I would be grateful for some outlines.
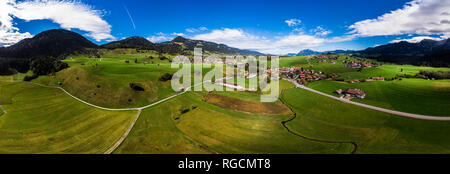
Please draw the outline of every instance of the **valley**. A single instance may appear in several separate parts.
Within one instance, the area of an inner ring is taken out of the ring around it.
[[[266,103],[260,102],[260,97],[268,91],[191,91],[190,86],[179,92],[172,90],[170,79],[163,78],[167,73],[171,76],[180,69],[171,67],[171,61],[180,54],[139,48],[99,48],[94,53],[71,54],[60,61],[69,67],[46,75],[40,75],[28,82],[23,81],[24,77],[33,75],[33,71],[0,76],[0,108],[5,111],[0,115],[0,153],[87,154],[245,154],[325,154],[430,153],[450,153],[449,121],[416,119],[374,110],[343,102],[300,88],[285,79],[301,82],[307,87],[335,97],[341,97],[335,91],[339,89],[359,89],[365,92],[365,98],[351,98],[350,101],[406,113],[426,115],[445,118],[450,117],[450,81],[446,79],[426,79],[417,75],[424,71],[450,71],[447,67],[430,67],[394,64],[342,54],[328,54],[316,56],[289,56],[279,58],[280,69],[286,71],[280,80],[280,95],[277,101]],[[217,55],[222,58],[229,54],[205,50],[206,55]],[[215,67],[203,68],[202,76]],[[116,43],[114,47],[126,47]],[[383,80],[371,80],[381,76]]]

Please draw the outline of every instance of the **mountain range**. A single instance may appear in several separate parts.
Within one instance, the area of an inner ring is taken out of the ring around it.
[[[227,46],[227,45],[211,42],[199,40],[193,40],[189,39],[179,36],[170,41],[159,43],[153,43],[142,37],[135,36],[118,41],[113,42],[106,44],[100,46],[103,48],[113,49],[118,48],[135,48],[142,49],[157,50],[161,52],[175,54],[191,54],[195,47],[202,47],[203,51],[207,51],[212,53],[225,54],[253,55],[261,55],[263,54],[255,51],[244,50]]]
[[[191,55],[195,47],[202,47],[204,52],[223,54],[256,55],[262,55],[262,53],[230,47],[226,45],[210,42],[198,40],[192,40],[179,36],[170,41],[159,43],[153,43],[142,37],[136,36],[124,39],[119,41],[115,41],[99,46],[77,33],[62,29],[54,29],[41,32],[33,37],[25,39],[9,47],[0,47],[0,75],[5,75],[28,71],[33,62],[38,62],[43,63],[42,59],[46,58],[50,61],[48,66],[59,65],[61,64],[60,60],[69,55],[76,54],[95,54],[99,48],[109,49],[124,48],[131,48],[153,50],[164,53]],[[40,61],[34,61],[38,59]]]
[[[206,52],[221,54],[258,55],[264,55],[256,51],[246,50],[230,47],[226,45],[206,41],[189,39],[179,36],[170,41],[159,43],[153,43],[142,37],[136,36],[117,41],[111,42],[100,46],[93,43],[79,34],[71,31],[60,29],[54,29],[42,32],[36,35],[32,38],[25,39],[9,47],[0,47],[0,75],[11,74],[18,72],[27,72],[35,59],[40,58],[52,57],[48,60],[57,61],[71,54],[77,54],[96,53],[99,48],[109,49],[124,48],[131,48],[153,50],[165,53],[191,55],[195,47],[201,47]],[[359,51],[345,50],[338,50],[321,52],[315,51],[309,49],[303,50],[296,54],[288,54],[291,55],[312,55],[329,53],[340,54],[353,54],[357,56],[374,59],[381,61],[406,64],[447,67],[450,67],[450,39],[440,41],[428,40],[424,40],[418,43],[410,43],[405,41],[383,45]],[[45,62],[40,59],[40,62]],[[59,65],[59,62],[55,64]]]
[[[416,43],[412,43],[403,41],[396,43],[392,43],[371,48],[368,48],[364,50],[355,52],[353,53],[357,56],[374,59],[381,61],[397,63],[402,64],[408,64],[421,65],[443,67],[450,67],[450,39],[438,41],[426,39],[420,42]]]
[[[325,51],[319,52],[321,51],[315,51],[310,49],[307,49],[303,50],[299,51],[301,52],[295,53],[291,53],[287,55],[289,56],[293,56],[310,55],[315,55],[331,53],[334,54],[350,54],[354,52],[353,50],[337,50],[329,51]]]

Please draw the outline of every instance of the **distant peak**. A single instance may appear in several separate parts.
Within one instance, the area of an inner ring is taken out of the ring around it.
[[[138,36],[133,36],[131,37],[125,38],[129,40],[132,39],[146,39],[144,37]]]
[[[183,42],[188,40],[190,39],[187,39],[181,36],[178,36],[171,41],[173,42]]]

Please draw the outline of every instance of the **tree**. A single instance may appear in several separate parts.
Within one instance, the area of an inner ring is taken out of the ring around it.
[[[166,81],[171,80],[173,75],[168,73],[166,73],[162,75],[159,79],[161,81]]]
[[[53,57],[38,57],[40,58],[35,58],[31,63],[30,68],[35,75],[46,75],[51,74],[57,72],[61,70],[69,67],[67,63],[61,61]]]
[[[130,88],[131,88],[136,91],[145,91],[145,89],[137,84],[135,83],[130,83]]]

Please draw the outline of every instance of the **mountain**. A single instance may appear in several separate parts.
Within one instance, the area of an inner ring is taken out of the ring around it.
[[[26,72],[31,70],[38,75],[55,72],[68,66],[60,60],[69,55],[74,54],[97,54],[97,48],[104,48],[110,49],[121,48],[131,48],[155,50],[175,54],[192,54],[195,47],[201,47],[205,51],[212,53],[225,54],[258,55],[262,55],[259,52],[234,48],[227,46],[227,45],[204,41],[187,39],[180,36],[171,41],[155,44],[142,37],[136,36],[98,46],[77,33],[71,31],[60,29],[55,29],[42,32],[31,38],[25,39],[9,47],[0,47],[0,75],[6,75],[13,74],[17,72]]]
[[[131,37],[118,41],[116,41],[105,44],[100,47],[105,48],[112,49],[119,48],[129,48],[148,49],[155,49],[156,45],[151,42],[145,38],[137,36],[133,36],[135,37]]]
[[[361,51],[355,52],[355,55],[375,59],[381,61],[391,62],[395,63],[406,64],[422,65],[439,66],[450,66],[450,54],[447,54],[450,49],[450,39],[438,41],[426,39],[418,43],[412,43],[404,41],[401,42],[388,44],[366,49]]]
[[[179,36],[170,41],[155,44],[142,37],[135,36],[118,41],[116,41],[102,45],[101,47],[110,49],[121,48],[136,48],[141,49],[156,50],[167,53],[178,54],[192,54],[193,50],[197,47],[202,47],[203,51],[207,51],[212,53],[225,54],[231,54],[254,55],[260,55],[263,54],[255,51],[236,49],[238,48],[233,48],[223,44],[219,44],[212,42],[205,41],[199,40],[193,40],[189,39]]]
[[[194,49],[194,48],[198,47],[203,49],[203,51],[207,51],[213,53],[226,54],[230,54],[253,55],[261,55],[263,54],[256,51],[247,50],[243,50],[236,48],[230,47],[226,45],[222,44],[217,44],[217,43],[199,40],[193,40],[178,36],[171,41],[165,42],[163,42],[157,45],[158,49],[164,52],[173,53],[178,53],[191,54]]]
[[[0,48],[0,74],[3,75],[13,74],[17,72],[26,72],[32,68],[35,73],[40,74],[55,72],[63,68],[67,67],[67,64],[61,62],[60,60],[66,56],[72,54],[85,53],[89,51],[95,50],[98,46],[77,33],[71,31],[59,29],[54,29],[52,30],[44,31],[31,38],[25,39],[11,46]]]
[[[351,54],[356,51],[350,50],[334,50],[332,51],[327,51],[323,53],[327,53],[340,54]]]
[[[350,54],[354,52],[355,51],[349,50],[341,50],[325,51],[321,52],[312,50],[310,49],[306,49],[304,50],[303,50],[296,54],[288,54],[288,56],[298,55],[296,56],[305,55],[315,55],[331,53],[336,54]]]
[[[310,50],[312,49],[304,49],[306,50],[302,50],[298,53],[296,54],[299,55],[316,55],[321,54],[321,52]]]
[[[97,45],[88,40],[79,34],[71,31],[60,29],[55,29],[42,32],[38,34],[32,38],[25,39],[11,46],[0,49],[0,57],[25,58],[35,57],[40,56],[50,56],[57,57],[86,51],[86,48],[97,48]]]

